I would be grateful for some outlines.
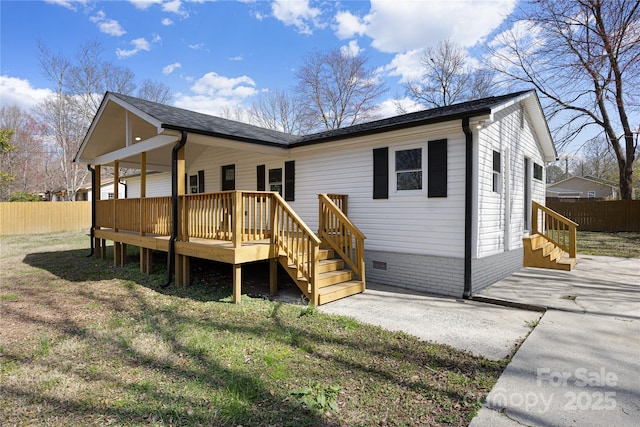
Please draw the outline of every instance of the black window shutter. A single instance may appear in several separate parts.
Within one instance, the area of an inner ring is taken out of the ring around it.
[[[189,194],[189,178],[188,174],[185,174],[184,183],[184,194]]]
[[[428,197],[447,197],[447,139],[443,140],[431,141],[428,144]]]
[[[198,170],[198,193],[204,193],[205,191],[204,174],[204,170],[200,170],[199,172]]]
[[[389,181],[388,160],[388,147],[373,149],[373,199],[388,199],[388,185]]]
[[[266,188],[265,177],[266,168],[265,165],[259,165],[256,167],[257,179],[257,191],[265,191]]]
[[[295,161],[287,161],[284,165],[284,196],[286,201],[295,201]]]

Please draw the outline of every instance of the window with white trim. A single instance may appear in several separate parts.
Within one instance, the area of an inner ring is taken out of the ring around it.
[[[588,198],[595,198],[596,196],[596,191],[588,191]]]
[[[501,156],[500,152],[493,150],[493,172],[492,191],[497,193],[501,193],[501,181],[502,183],[501,174]]]
[[[422,167],[422,148],[415,148],[417,149],[401,150],[395,152],[396,189],[397,191],[416,190],[422,190],[423,186]]]

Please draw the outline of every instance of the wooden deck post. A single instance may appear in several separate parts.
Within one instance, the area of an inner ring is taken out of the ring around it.
[[[100,165],[95,165],[94,169],[95,179],[95,188],[92,188],[93,192],[92,196],[96,202],[100,201],[101,175],[101,170]],[[103,253],[103,249],[101,239],[94,237],[94,256],[97,258],[104,258]],[[96,226],[95,229],[99,229],[101,227]]]
[[[186,255],[176,255],[176,261],[175,280],[176,286],[189,286],[190,282],[190,257]]]
[[[238,191],[234,191],[234,198],[232,218],[233,236],[232,236],[234,248],[239,248],[242,243],[242,235],[244,219],[243,197],[242,192]]]
[[[233,267],[233,303],[238,304],[241,302],[241,264],[234,264]]]
[[[277,258],[271,258],[269,261],[270,268],[269,271],[270,276],[269,280],[270,286],[270,295],[276,295],[278,291],[278,282],[277,278],[278,274],[278,262]]]

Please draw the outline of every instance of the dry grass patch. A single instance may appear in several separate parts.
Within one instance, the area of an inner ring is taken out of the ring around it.
[[[82,233],[0,239],[3,253],[0,263],[0,295],[9,296],[0,299],[0,410],[3,425],[276,425],[280,426],[467,425],[507,362],[491,362],[445,346],[419,341],[411,336],[361,324],[352,319],[324,314],[310,307],[243,296],[241,305],[230,304],[231,285],[223,276],[217,276],[215,287],[203,280],[188,288],[158,289],[165,276],[161,268],[150,276],[139,273],[137,263],[114,269],[111,262],[86,257],[88,240]],[[310,390],[306,406],[292,391]],[[319,410],[308,409],[324,400],[334,399]],[[51,240],[54,250],[46,246]]]

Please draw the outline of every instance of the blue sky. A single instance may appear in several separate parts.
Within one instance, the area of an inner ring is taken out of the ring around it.
[[[419,74],[420,50],[449,38],[474,53],[480,41],[489,39],[503,29],[503,22],[515,7],[517,0],[408,0],[328,1],[291,0],[273,1],[138,0],[124,1],[55,0],[41,1],[1,1],[0,5],[1,22],[0,67],[0,105],[16,104],[27,109],[36,104],[49,94],[52,85],[42,76],[38,60],[37,40],[42,40],[53,51],[72,56],[82,42],[100,41],[104,50],[103,58],[133,70],[138,81],[149,79],[161,81],[172,89],[175,105],[212,114],[237,107],[248,107],[258,94],[276,89],[290,89],[295,82],[295,72],[305,55],[315,49],[344,48],[367,55],[370,64],[389,87],[387,94],[379,100],[384,115],[394,115],[393,99],[403,95],[402,81]]]

